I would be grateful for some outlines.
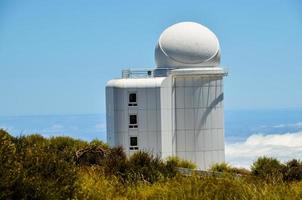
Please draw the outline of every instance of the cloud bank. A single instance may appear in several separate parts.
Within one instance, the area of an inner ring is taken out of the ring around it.
[[[298,159],[302,159],[302,131],[298,132],[281,134],[271,134],[267,135],[259,134],[254,134],[248,137],[245,141],[236,143],[226,143],[226,162],[227,162],[235,166],[244,167],[249,168],[253,161],[254,161],[260,156],[269,156],[274,157],[282,161],[286,161],[294,158]]]

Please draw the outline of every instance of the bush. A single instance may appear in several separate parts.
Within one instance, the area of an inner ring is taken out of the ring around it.
[[[17,182],[19,174],[20,174],[20,165],[17,161],[16,151],[16,147],[14,143],[13,142],[13,137],[12,137],[5,131],[1,129],[0,130],[0,192],[0,199],[12,199],[13,195],[14,187]]]
[[[28,136],[22,136],[14,139],[17,148],[16,149],[17,159],[20,163],[21,169],[17,182],[14,187],[14,192],[13,199],[68,199],[72,198],[74,191],[76,187],[75,183],[76,177],[76,169],[71,157],[69,158],[71,147],[67,145],[66,141],[73,143],[74,141],[70,138],[65,139],[61,138],[57,140],[53,139],[46,139],[39,135],[32,135]]]
[[[120,183],[120,179],[114,176],[105,176],[103,169],[99,166],[93,166],[89,167],[83,167],[79,170],[78,175],[77,184],[79,187],[78,189],[75,193],[75,199],[105,199],[113,199],[119,196],[122,198],[122,195],[119,194],[124,192],[123,191],[124,186]]]
[[[165,165],[163,161],[157,157],[150,153],[145,152],[141,151],[138,151],[133,154],[129,159],[129,166],[130,174],[135,182],[135,180],[139,180],[146,181],[152,183],[156,181],[157,181],[163,177],[165,170]]]
[[[110,149],[108,145],[109,144],[104,143],[104,142],[97,139],[95,139],[91,141],[90,144],[91,145],[100,147],[104,149],[105,150],[106,150]]]
[[[184,160],[176,156],[172,156],[167,158],[166,163],[168,165],[172,165],[176,167],[186,168],[191,169],[196,169],[196,164],[193,163],[193,162],[186,160]]]
[[[233,174],[244,175],[248,175],[250,174],[250,170],[249,172],[248,170],[243,168],[239,168],[233,167],[227,163],[218,163],[211,166],[210,171],[215,172],[228,173]]]
[[[105,174],[110,176],[111,175],[117,176],[123,181],[125,181],[127,174],[127,167],[128,169],[127,159],[126,155],[122,147],[114,147],[116,148],[109,149],[106,154],[102,165],[103,165],[105,172]]]
[[[299,161],[295,159],[292,160],[287,162],[284,168],[283,173],[283,177],[285,181],[298,181],[302,180],[302,165],[301,161]]]
[[[261,178],[263,178],[267,180],[268,181],[278,181],[282,179],[283,177],[282,173],[284,166],[284,165],[280,163],[277,159],[263,156],[264,157],[260,157],[252,164],[251,169],[252,174]]]
[[[193,164],[175,157],[168,158],[165,162],[149,153],[138,151],[127,159],[122,147],[112,148],[106,147],[103,143],[96,141],[89,143],[67,137],[53,137],[48,139],[36,134],[28,136],[12,137],[5,130],[0,130],[0,199],[268,199],[302,199],[302,176],[302,167],[301,161],[291,160],[284,165],[274,158],[261,157],[252,164],[252,176],[244,176],[240,177],[231,175],[225,176],[200,176],[196,174],[189,176],[184,176],[176,172],[176,167],[194,168]],[[73,159],[74,154],[78,149],[98,147],[107,148],[105,156],[96,164],[87,157],[88,164],[76,164]],[[247,170],[235,168],[225,163],[213,165],[211,170],[216,172],[250,174]],[[287,181],[278,181],[282,178]]]

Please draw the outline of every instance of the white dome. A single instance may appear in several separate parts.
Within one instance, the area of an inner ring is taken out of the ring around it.
[[[184,68],[207,67],[215,67],[219,65],[220,61],[220,49],[218,40],[214,33],[204,26],[197,23],[191,22],[182,22],[171,26],[166,29],[161,35],[156,46],[155,51],[155,61],[158,68]]]

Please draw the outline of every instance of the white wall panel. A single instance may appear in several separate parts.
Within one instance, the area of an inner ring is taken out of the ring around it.
[[[217,132],[218,136],[217,134],[218,139],[217,144],[218,142],[218,149],[224,149],[225,144],[224,143],[224,132],[223,134],[224,130],[222,129],[217,129]]]
[[[191,161],[192,162],[196,162],[195,159],[195,152],[185,152],[185,159]]]
[[[147,90],[146,88],[147,104],[147,109],[150,109],[155,110],[156,108],[156,89],[154,88],[148,88]]]
[[[195,77],[197,76],[193,77],[192,82],[193,86],[196,87],[201,87],[202,86],[202,82],[200,77]]]
[[[184,87],[192,87],[193,85],[193,78],[191,77],[185,77],[184,80]]]
[[[213,78],[210,79],[210,86],[214,86],[215,87],[217,83],[217,81],[218,79],[213,77]]]
[[[179,130],[184,130],[185,128],[184,119],[185,115],[184,117],[185,112],[184,114],[184,109],[176,109],[176,117],[175,115],[176,119],[176,129]]]
[[[192,131],[187,130],[185,131],[186,137],[185,141],[186,145],[185,143],[186,147],[185,150],[188,152],[194,152],[195,150],[195,137],[194,130]]]
[[[210,79],[206,78],[202,78],[202,87],[209,87],[210,85]]]
[[[141,109],[146,109],[147,105],[146,89],[137,89],[137,100],[138,108]]]
[[[210,151],[205,151],[204,153],[205,161],[205,165],[206,169],[209,169],[211,167],[212,163],[212,152]]]
[[[212,139],[211,130],[205,130],[204,133],[205,145],[204,149],[205,147],[205,150],[211,150],[212,148]]]
[[[156,119],[155,117],[156,121],[156,129],[157,133],[160,133],[161,129],[161,120],[162,122],[161,115],[161,111],[157,109],[156,112]]]
[[[138,130],[141,132],[148,130],[147,123],[147,114],[146,110],[138,110]]]
[[[184,109],[184,121],[185,127],[183,127],[187,130],[194,130],[194,120],[195,122],[194,113],[194,109]]]
[[[184,108],[185,102],[185,88],[183,87],[177,87],[175,90],[175,96],[176,94],[175,102],[176,108]]]
[[[214,100],[215,100],[216,87],[215,86],[211,86],[209,90],[209,96],[208,100],[209,98],[208,106],[215,107],[216,105]]]
[[[157,118],[157,114],[156,110],[148,110],[146,111],[147,115],[147,127],[148,131],[156,131],[156,130],[157,124],[156,126]]]
[[[171,131],[172,129],[172,116],[171,118],[172,110],[170,109],[163,109],[161,112],[161,130],[164,131]]]
[[[157,152],[157,140],[155,132],[149,132],[147,133],[148,135],[148,141],[147,145],[149,149],[153,152]]]
[[[168,100],[168,96],[171,94],[168,94],[168,88],[163,87],[161,88],[160,89],[160,99],[161,97],[160,102],[161,109],[165,109],[169,108],[170,104]]]
[[[196,151],[203,151],[205,148],[205,141],[206,143],[205,138],[205,130],[195,130],[195,145]]]
[[[206,109],[202,109],[203,108],[199,109],[194,109],[194,115],[195,123],[194,121],[195,130],[201,129],[205,129],[206,125],[206,118],[204,117],[205,115]]]
[[[197,150],[196,155],[196,163],[200,169],[204,169],[206,168],[205,165],[205,153],[203,152],[198,152]]]
[[[184,87],[185,86],[184,82],[184,78],[182,77],[177,77],[175,80],[175,86],[178,87]]]
[[[196,108],[201,108],[202,106],[202,87],[193,87],[193,107]]]
[[[184,151],[177,151],[176,153],[176,157],[177,156],[183,159],[186,159],[186,152]]]
[[[210,129],[212,124],[212,118],[211,120],[212,111],[211,113],[212,109],[209,107],[208,107],[203,114],[202,118],[205,124],[204,128],[206,129]]]
[[[202,87],[202,100],[201,105],[203,108],[208,107],[209,103],[209,89],[210,91],[209,87]]]
[[[220,159],[218,159],[220,163],[225,162],[225,154],[224,150],[219,151],[219,155],[218,153],[219,158]]]
[[[179,151],[185,151],[185,146],[186,142],[185,131],[177,131],[176,134],[176,150]]]
[[[217,86],[216,97],[218,99],[219,99],[218,107],[221,107],[221,104],[223,100],[223,93],[222,86]]]
[[[210,115],[211,119],[211,123],[210,128],[214,129],[218,128],[218,122],[217,117],[219,113],[218,113],[217,109],[213,108],[211,110],[211,117]]]
[[[149,149],[148,148],[148,142],[149,144],[148,138],[149,140],[148,136],[148,132],[142,131],[144,132],[139,132],[139,140],[140,138],[139,145],[138,143],[140,149],[145,150]]]
[[[162,131],[161,139],[162,137],[161,143],[161,147],[162,145],[161,150],[163,152],[171,152],[172,154],[172,146],[171,133],[163,132]]]
[[[218,129],[213,129],[211,130],[212,140],[212,149],[215,150],[219,149],[219,140]]]
[[[212,154],[212,164],[219,164],[220,163],[219,156],[219,151],[213,151]]]
[[[185,94],[184,98],[185,96],[184,103],[184,107],[187,108],[193,108],[194,102],[193,104],[194,96],[194,92],[193,87],[185,87],[185,92],[184,96]]]

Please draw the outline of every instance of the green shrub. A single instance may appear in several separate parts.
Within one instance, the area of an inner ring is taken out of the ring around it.
[[[122,199],[122,194],[124,189],[124,185],[120,183],[120,179],[114,176],[105,176],[104,172],[100,166],[93,166],[91,167],[83,167],[79,170],[78,175],[77,184],[79,187],[77,191],[75,191],[75,199],[95,199],[106,200],[106,199],[110,200],[116,198],[120,196]]]
[[[282,173],[284,166],[284,165],[280,163],[277,159],[263,156],[264,157],[260,157],[252,164],[251,169],[251,173],[256,176],[266,179],[268,181],[278,181],[282,179],[283,177]]]
[[[176,172],[176,167],[195,168],[191,163],[174,157],[168,158],[165,162],[149,153],[140,151],[135,153],[127,159],[122,147],[110,148],[96,140],[89,143],[67,137],[53,137],[48,139],[36,134],[28,136],[12,137],[5,130],[0,130],[0,199],[132,199],[241,199],[302,199],[302,166],[301,161],[291,160],[284,165],[274,158],[261,157],[252,164],[252,176],[199,176],[195,174],[191,176],[183,176]],[[74,154],[78,149],[97,147],[107,148],[104,158],[97,164],[76,164],[73,158]],[[210,171],[243,174],[250,174],[247,170],[233,167],[225,163],[213,165]],[[282,178],[287,181],[278,181]]]
[[[107,144],[100,140],[96,139],[92,140],[90,143],[90,145],[97,146],[98,146],[104,149],[105,150],[106,150],[110,149],[108,145],[109,144]]]
[[[212,165],[210,169],[210,171],[217,172],[233,173],[234,171],[233,172],[233,167],[232,167],[227,163],[220,163],[218,164],[219,163]]]
[[[166,163],[168,165],[172,165],[176,167],[186,168],[191,169],[196,169],[196,164],[193,163],[193,162],[186,160],[180,158],[176,156],[172,156],[167,158]]]
[[[302,180],[302,165],[301,161],[299,161],[295,159],[292,160],[287,162],[283,170],[283,177],[285,181],[298,181]]]
[[[5,131],[1,129],[0,130],[0,199],[12,199],[13,195],[14,187],[17,182],[18,178],[20,174],[21,167],[17,160],[16,151],[16,147],[13,141],[13,137],[12,137]]]
[[[165,169],[165,165],[163,161],[159,158],[150,153],[141,151],[138,151],[133,154],[129,159],[128,164],[129,162],[129,167],[128,172],[130,169],[130,175],[132,176],[133,180],[139,180],[146,181],[150,183],[152,183],[161,179],[164,175]]]
[[[250,171],[246,169],[242,168],[237,168],[232,166],[227,163],[219,163],[212,165],[210,169],[210,171],[215,172],[228,173],[232,174],[245,175],[249,175],[250,173]]]
[[[175,176],[178,172],[176,168],[178,167],[181,168],[196,169],[196,165],[190,161],[184,160],[176,156],[172,156],[167,158],[165,163],[166,167],[165,173],[165,177],[170,177],[170,178]]]
[[[53,139],[46,139],[39,135],[32,135],[28,136],[22,136],[14,139],[17,149],[17,159],[21,165],[20,175],[14,188],[14,199],[71,199],[74,191],[76,187],[75,183],[76,177],[76,169],[72,159],[68,158],[70,148],[63,141],[64,145],[60,145],[58,141],[62,141],[62,138],[57,140]],[[68,140],[72,140],[70,137]]]
[[[111,175],[117,176],[124,180],[126,179],[128,167],[127,158],[125,153],[122,147],[117,147],[107,150],[103,164],[105,170],[105,174],[110,176]]]

